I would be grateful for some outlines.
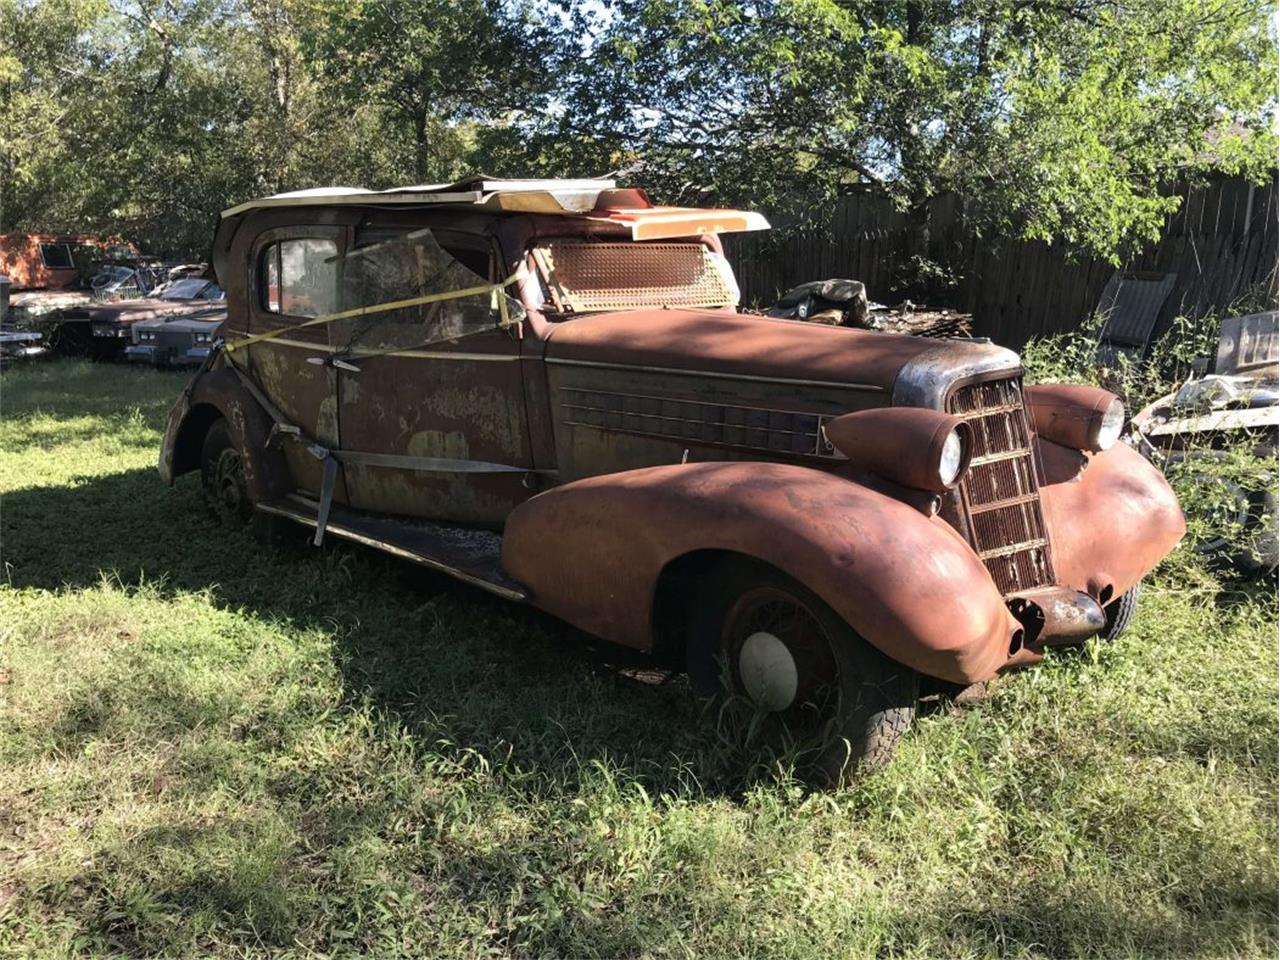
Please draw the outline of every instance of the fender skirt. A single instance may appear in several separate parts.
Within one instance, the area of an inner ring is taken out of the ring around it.
[[[923,673],[964,684],[991,677],[1010,659],[1010,641],[1018,627],[978,557],[948,524],[853,482],[804,467],[771,463],[717,462],[654,467],[580,480],[544,492],[515,509],[505,527],[502,560],[506,573],[529,588],[534,605],[606,640],[642,649],[651,649],[654,591],[664,566],[686,553],[710,549],[736,552],[765,561],[812,589],[863,637],[891,657]]]
[[[1178,545],[1187,528],[1176,495],[1161,473],[1137,452],[1121,442],[1105,452],[1091,455],[1069,450],[1037,438],[1036,451],[1048,481],[1041,489],[1042,508],[1050,537],[1054,570],[1058,584],[1088,593],[1105,604],[1133,587]]]

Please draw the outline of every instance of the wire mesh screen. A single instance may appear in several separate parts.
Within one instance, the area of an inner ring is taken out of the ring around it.
[[[733,306],[737,301],[737,291],[727,262],[699,243],[651,243],[551,241],[535,249],[535,255],[548,283],[563,307],[576,313],[644,307],[710,307]]]

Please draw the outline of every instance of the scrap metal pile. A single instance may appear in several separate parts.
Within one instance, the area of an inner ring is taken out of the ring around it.
[[[847,279],[830,279],[802,284],[786,292],[766,314],[772,317],[933,338],[966,338],[972,336],[972,315],[945,309],[920,308],[908,300],[892,307],[869,301],[864,283]]]

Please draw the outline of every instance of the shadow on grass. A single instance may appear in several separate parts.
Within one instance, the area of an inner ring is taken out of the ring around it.
[[[25,488],[5,495],[0,520],[0,558],[6,578],[15,587],[87,588],[112,575],[127,587],[147,583],[167,594],[209,590],[218,605],[299,630],[320,629],[330,636],[350,702],[372,702],[405,728],[428,725],[435,735],[488,755],[531,756],[551,783],[571,782],[582,768],[597,760],[652,789],[679,789],[691,769],[705,788],[729,778],[740,789],[743,781],[725,768],[733,761],[715,748],[685,684],[672,670],[640,654],[587,637],[560,621],[413,565],[332,539],[321,551],[310,547],[300,526],[280,547],[263,546],[246,529],[221,526],[205,512],[197,479],[189,475],[167,490],[152,470],[138,469],[84,480],[73,486]],[[1256,600],[1268,585],[1243,583],[1228,593],[1243,605]],[[1215,745],[1230,754],[1231,742]]]
[[[594,760],[638,778],[652,788],[670,789],[707,744],[697,733],[700,720],[686,685],[646,657],[588,637],[543,614],[374,551],[332,540],[320,551],[309,546],[301,527],[276,548],[262,545],[245,529],[223,527],[206,514],[195,477],[183,477],[172,490],[164,488],[154,471],[139,469],[85,480],[74,486],[28,488],[4,494],[0,548],[5,577],[13,587],[90,588],[109,575],[127,587],[149,584],[163,595],[209,590],[218,605],[297,630],[320,629],[330,636],[350,702],[372,702],[403,727],[429,726],[433,735],[485,754],[534,758],[541,774],[553,783],[567,783]]]

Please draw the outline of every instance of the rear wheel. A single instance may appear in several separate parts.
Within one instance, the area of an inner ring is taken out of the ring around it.
[[[201,478],[206,503],[213,515],[223,522],[243,524],[251,517],[253,510],[246,483],[241,453],[231,436],[226,419],[218,419],[209,428],[204,439],[201,457]]]
[[[787,736],[811,761],[815,779],[830,783],[839,782],[857,769],[879,766],[888,760],[913,719],[918,692],[919,675],[873,648],[812,592],[779,571],[757,562],[734,560],[713,570],[700,593],[691,626],[688,654],[690,677],[700,692],[711,695],[736,694],[766,716],[769,727]]]

